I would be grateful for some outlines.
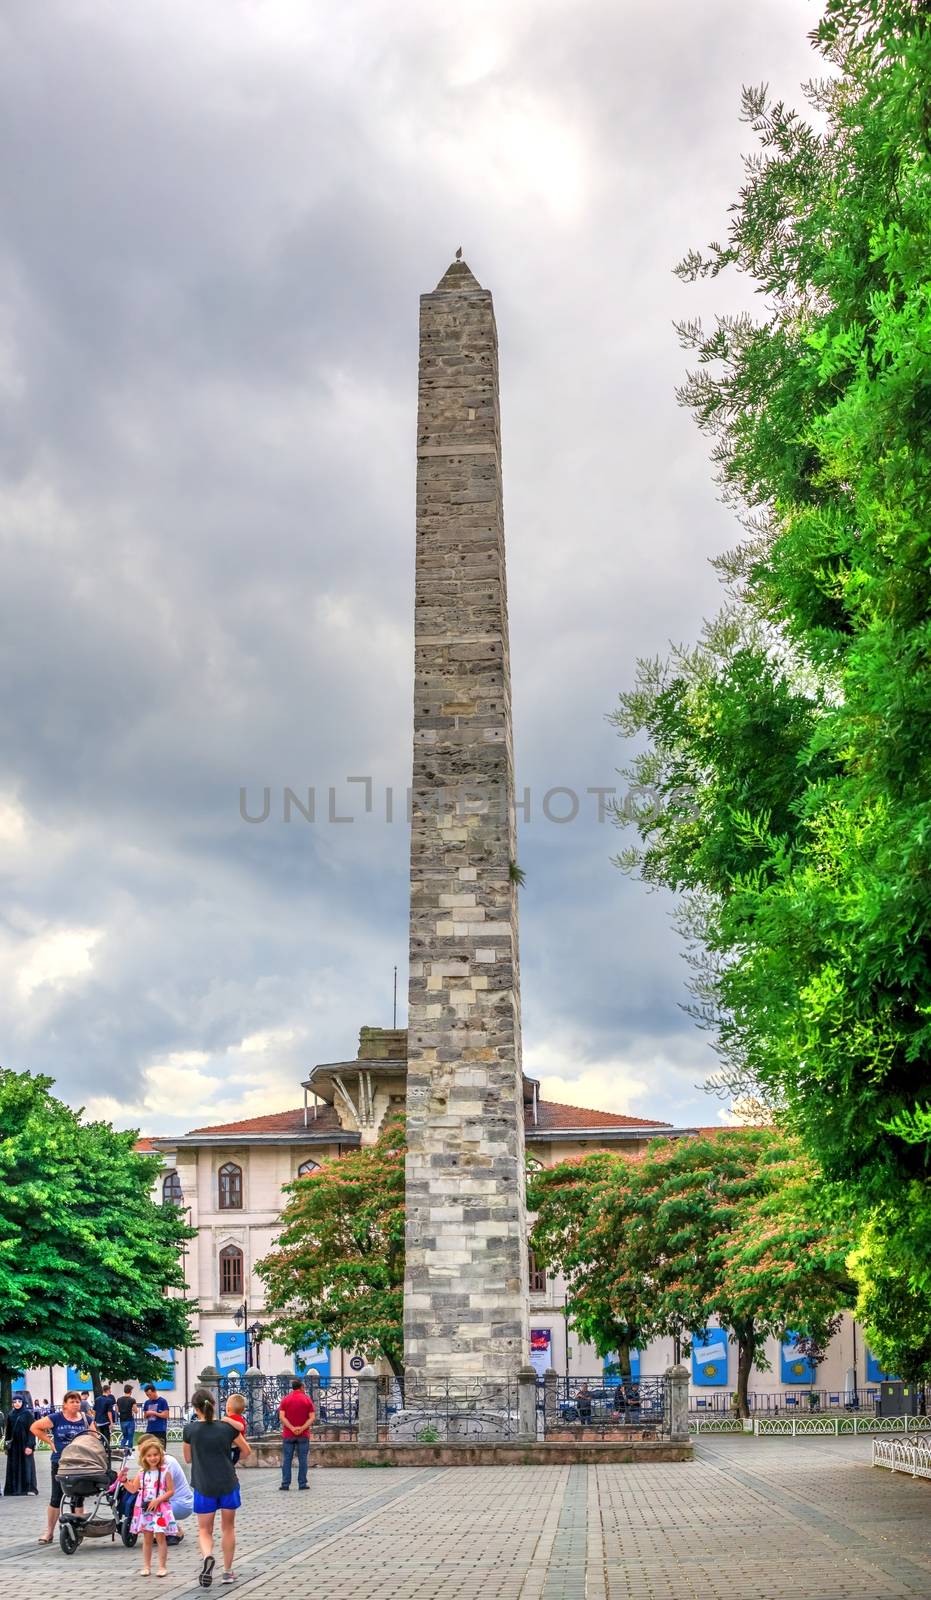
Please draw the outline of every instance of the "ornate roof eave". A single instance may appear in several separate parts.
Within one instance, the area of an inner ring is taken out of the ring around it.
[[[528,1127],[525,1131],[525,1143],[542,1143],[554,1140],[589,1140],[603,1142],[626,1142],[665,1137],[684,1137],[698,1135],[698,1128],[676,1128],[662,1125],[629,1127],[623,1126],[578,1127],[569,1125],[556,1127]]]
[[[153,1147],[160,1151],[172,1150],[178,1148],[225,1145],[236,1146],[259,1144],[264,1145],[359,1144],[359,1136],[356,1132],[334,1127],[326,1131],[314,1131],[312,1117],[306,1129],[291,1131],[258,1132],[245,1130],[216,1133],[190,1134],[181,1135],[176,1138],[162,1137],[152,1140]]]

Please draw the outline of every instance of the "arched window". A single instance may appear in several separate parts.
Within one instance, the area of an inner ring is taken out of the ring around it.
[[[220,1295],[239,1295],[243,1293],[243,1252],[238,1246],[227,1245],[219,1252],[220,1280]]]
[[[544,1170],[543,1162],[540,1159],[530,1155],[525,1156],[525,1170],[529,1173],[536,1173]]]
[[[183,1206],[183,1193],[179,1174],[175,1169],[165,1174],[163,1181],[162,1197],[163,1203],[178,1206]]]
[[[243,1205],[242,1176],[242,1169],[237,1163],[228,1162],[220,1167],[218,1174],[218,1193],[220,1209],[242,1209]]]
[[[320,1164],[311,1159],[307,1159],[299,1165],[298,1172],[298,1177],[307,1177],[320,1170]]]

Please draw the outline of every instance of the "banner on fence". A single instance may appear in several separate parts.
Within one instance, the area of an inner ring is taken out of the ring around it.
[[[728,1379],[728,1342],[726,1330],[718,1328],[706,1328],[699,1334],[693,1335],[691,1348],[692,1370],[692,1380],[695,1387],[726,1386]]]

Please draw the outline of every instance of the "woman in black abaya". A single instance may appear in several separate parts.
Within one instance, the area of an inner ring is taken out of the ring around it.
[[[32,1423],[35,1419],[31,1406],[24,1403],[22,1396],[14,1394],[10,1411],[7,1417],[5,1433],[6,1459],[5,1496],[38,1494],[34,1453],[35,1440],[30,1431]]]

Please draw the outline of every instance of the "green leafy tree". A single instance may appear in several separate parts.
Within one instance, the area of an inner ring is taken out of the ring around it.
[[[622,733],[647,735],[648,746],[631,770],[654,798],[639,814],[641,871],[683,895],[680,917],[695,961],[695,1010],[718,1033],[724,1086],[761,1094],[798,1133],[822,1172],[841,1218],[852,1208],[863,1246],[853,1257],[868,1336],[893,1367],[914,1371],[931,1347],[931,852],[931,296],[931,9],[926,3],[830,0],[814,37],[833,74],[808,90],[818,118],[809,120],[758,90],[744,90],[744,116],[758,138],[724,243],[689,255],[679,270],[686,281],[739,269],[761,293],[761,313],[721,316],[711,330],[691,322],[679,331],[698,361],[680,396],[712,438],[719,482],[746,522],[745,542],[718,562],[730,600],[695,649],[641,665],[635,689],[622,696],[617,718]],[[896,1342],[877,1285],[895,1282],[911,1307]]]
[[[631,1352],[644,1340],[649,1318],[644,1310],[644,1286],[635,1280],[630,1256],[619,1256],[593,1248],[593,1239],[607,1194],[619,1205],[626,1190],[628,1197],[635,1170],[633,1163],[608,1152],[597,1152],[581,1160],[563,1162],[551,1168],[527,1171],[528,1206],[533,1213],[532,1246],[535,1257],[542,1263],[562,1272],[572,1289],[566,1312],[577,1333],[603,1357],[616,1357],[620,1375],[629,1377]]]
[[[179,1209],[154,1203],[150,1195],[160,1167],[159,1158],[134,1151],[135,1134],[115,1132],[108,1124],[87,1122],[51,1094],[52,1079],[0,1069],[0,1382],[8,1387],[13,1376],[28,1367],[74,1364],[99,1373],[141,1378],[166,1376],[166,1368],[150,1349],[191,1345],[190,1315],[193,1305],[185,1297],[181,1247],[193,1234]]]
[[[851,1241],[810,1214],[800,1221],[798,1203],[809,1187],[798,1175],[799,1148],[771,1129],[734,1129],[711,1135],[652,1141],[644,1154],[633,1157],[605,1153],[535,1174],[528,1201],[537,1215],[533,1236],[534,1251],[567,1278],[567,1307],[571,1322],[604,1356],[617,1346],[617,1330],[626,1331],[632,1343],[667,1334],[688,1343],[715,1315],[738,1347],[737,1404],[748,1415],[748,1385],[752,1369],[765,1366],[763,1339],[791,1327],[823,1343],[840,1308],[851,1303],[852,1285],[843,1263]]]
[[[397,1375],[403,1372],[403,1301],[405,1230],[405,1135],[403,1118],[393,1116],[384,1123],[375,1144],[349,1151],[340,1158],[323,1163],[319,1171],[288,1186],[278,1245],[256,1268],[266,1284],[266,1304],[275,1336],[292,1352],[310,1344],[352,1346],[372,1359],[383,1355]]]

